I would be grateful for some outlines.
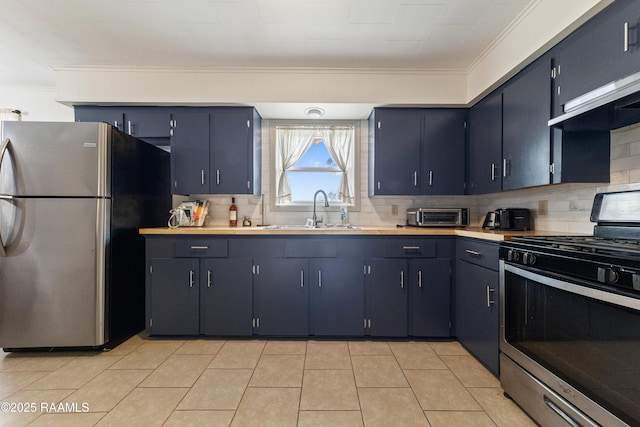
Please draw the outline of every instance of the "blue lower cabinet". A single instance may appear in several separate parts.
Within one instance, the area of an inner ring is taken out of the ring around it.
[[[308,260],[304,258],[263,258],[254,260],[254,266],[255,270],[254,279],[255,332],[259,335],[266,336],[307,336],[309,332],[309,314],[308,307],[309,293]]]
[[[370,259],[367,268],[368,301],[367,328],[368,335],[383,337],[406,337],[408,333],[408,275],[406,259]]]
[[[214,336],[251,336],[253,332],[253,287],[252,260],[248,258],[214,258],[200,260],[200,334]]]
[[[450,337],[451,333],[451,280],[452,274],[451,259],[445,258],[435,259],[414,259],[409,261],[409,299],[410,303],[409,312],[410,335],[422,337],[437,337],[441,338]]]
[[[150,264],[149,272],[150,292],[148,297],[150,308],[147,325],[149,335],[199,335],[199,259],[163,258],[152,258]]]
[[[309,334],[319,336],[363,336],[365,331],[364,322],[365,316],[364,259],[345,258],[341,259],[322,258],[309,260],[310,282],[310,326]]]
[[[147,271],[146,288],[147,332],[152,336],[191,335],[217,336],[330,337],[360,337],[365,335],[379,337],[450,337],[450,260],[439,256],[451,253],[452,242],[430,239],[375,239],[346,236],[342,238],[239,237],[227,238],[201,236],[179,237],[155,237],[147,237]]]

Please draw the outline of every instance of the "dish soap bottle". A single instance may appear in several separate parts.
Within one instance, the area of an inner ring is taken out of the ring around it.
[[[232,197],[232,202],[229,208],[229,226],[232,227],[237,227],[237,207],[235,203],[235,197]]]
[[[349,225],[348,211],[348,207],[346,203],[342,203],[340,206],[340,221],[341,225]]]

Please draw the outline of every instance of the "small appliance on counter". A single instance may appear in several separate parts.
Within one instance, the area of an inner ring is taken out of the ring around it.
[[[531,218],[529,209],[523,208],[506,208],[504,209],[499,209],[487,213],[482,227],[491,229],[500,230],[527,231],[532,229]]]
[[[469,208],[435,208],[417,207],[407,209],[407,216],[406,223],[409,226],[424,227],[464,227],[469,225]]]

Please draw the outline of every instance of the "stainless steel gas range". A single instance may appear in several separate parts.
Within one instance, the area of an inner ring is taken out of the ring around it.
[[[542,426],[640,426],[640,191],[596,194],[590,218],[596,224],[593,236],[520,237],[502,244],[500,249],[501,351],[500,378],[504,391]]]

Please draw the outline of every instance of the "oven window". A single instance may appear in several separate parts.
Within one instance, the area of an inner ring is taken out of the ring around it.
[[[506,341],[618,417],[631,425],[638,425],[640,421],[640,312],[565,291],[505,271],[504,333]]]

